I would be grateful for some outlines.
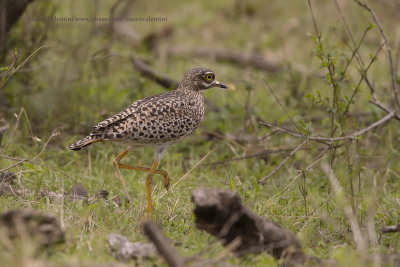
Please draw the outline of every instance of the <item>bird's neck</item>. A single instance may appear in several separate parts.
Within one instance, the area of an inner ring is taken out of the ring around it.
[[[176,90],[182,93],[196,95],[203,95],[203,92],[200,90],[196,90],[191,88],[185,87],[181,87],[179,86]]]

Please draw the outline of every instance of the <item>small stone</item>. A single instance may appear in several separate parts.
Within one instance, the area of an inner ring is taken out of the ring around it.
[[[11,240],[26,238],[33,238],[39,246],[49,246],[64,242],[64,232],[61,228],[55,215],[49,213],[45,213],[31,209],[13,209],[5,212],[0,215],[0,231],[6,235]]]
[[[147,259],[155,255],[157,251],[155,247],[152,243],[136,242],[131,242],[124,236],[114,233],[108,234],[108,241],[110,245],[115,257],[119,260],[125,260],[141,258],[145,258]]]
[[[67,199],[68,200],[72,202],[79,201],[87,201],[88,199],[88,194],[86,188],[79,184],[74,186],[66,193]]]

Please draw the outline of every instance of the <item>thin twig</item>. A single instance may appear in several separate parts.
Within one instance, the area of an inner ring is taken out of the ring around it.
[[[379,120],[371,124],[367,127],[363,129],[346,136],[328,138],[330,137],[318,137],[320,136],[313,137],[309,137],[309,140],[322,141],[331,141],[331,142],[344,140],[347,139],[357,139],[362,135],[367,132],[377,127],[382,125],[391,119],[396,115],[393,111]]]
[[[339,4],[337,0],[335,0],[335,4],[347,31],[352,41],[354,48],[350,61],[348,62],[344,71],[343,77],[344,79],[344,75],[354,56],[355,55],[357,55],[357,62],[361,68],[362,69],[364,69],[364,62],[359,52],[359,49],[366,36],[367,32],[372,28],[370,26],[365,30],[358,44],[356,42],[353,34],[348,24],[346,19],[343,14]],[[371,94],[374,100],[378,100],[375,94],[375,91],[372,84],[369,80],[367,76],[367,73],[365,73],[364,77],[363,77],[369,88],[371,92]]]
[[[321,42],[321,33],[320,33],[318,28],[317,25],[314,14],[312,8],[312,6],[310,0],[308,0],[308,4],[310,11],[313,23],[314,28],[317,35],[318,41],[320,44]]]
[[[346,108],[345,106],[345,110],[342,115],[347,115],[350,109],[350,105],[352,104],[353,100],[358,92],[359,92],[362,81],[365,80],[366,75],[373,63],[374,62],[376,61],[378,55],[382,49],[384,45],[384,43],[382,43],[378,50],[373,57],[372,57],[370,62],[369,63],[366,68],[361,67],[363,68],[359,71],[361,72],[361,77],[352,94],[349,101],[348,102]]]
[[[387,113],[389,113],[394,112],[392,110],[385,106],[381,103],[380,103],[378,99],[373,100],[369,101],[370,103],[375,105],[386,112]],[[394,117],[394,119],[398,120],[399,122],[400,120],[400,116],[397,112]]]
[[[386,35],[377,16],[371,7],[366,3],[362,3],[358,0],[354,0],[357,4],[364,8],[372,15],[373,19],[379,30],[385,42],[388,53],[389,61],[390,65],[391,81],[391,85],[393,93],[394,93],[395,99],[398,109],[400,109],[400,103],[399,96],[396,85],[396,77],[393,60],[391,47]]]
[[[265,181],[281,169],[288,160],[298,151],[305,145],[306,145],[309,140],[307,137],[302,143],[301,143],[294,149],[289,154],[273,171],[263,178],[258,181],[259,184],[261,184],[265,183]]]
[[[303,175],[303,172],[308,171],[316,164],[323,159],[327,151],[329,150],[330,146],[327,146],[316,158],[313,162],[300,172],[297,176],[293,178],[291,182],[285,186],[285,188],[274,195],[270,198],[268,199],[268,203],[269,202],[276,197],[281,194],[292,184],[301,176]]]
[[[365,128],[355,132],[349,135],[337,137],[310,136],[306,138],[309,140],[318,141],[328,141],[332,142],[346,140],[350,139],[350,140],[354,139],[358,139],[359,137],[360,136],[369,131],[375,128],[384,124],[393,118],[398,116],[400,116],[392,111],[391,110],[388,114],[379,120],[371,124]],[[304,138],[307,136],[301,135],[300,135],[294,132],[266,122],[260,122],[260,124],[273,128],[281,132],[286,133],[292,136],[300,138]]]
[[[336,104],[336,108],[339,119],[339,122],[343,132],[342,116],[340,113],[340,109],[338,101],[338,84],[334,77],[334,65],[331,59],[329,52],[326,56],[323,48],[322,37],[321,32],[319,31],[310,0],[308,0],[308,4],[312,19],[315,31],[317,35],[317,39],[320,51],[319,56],[323,61],[325,57],[326,59],[329,64],[326,64],[326,68],[327,68],[330,79],[330,82],[332,86],[333,90],[332,104],[331,111],[331,134],[329,135],[333,136],[337,128],[338,127],[334,127],[335,123],[335,114],[334,107]]]
[[[269,202],[279,195],[283,193],[286,189],[288,189],[290,185],[294,183],[297,179],[303,175],[303,172],[308,171],[315,165],[325,157],[325,155],[329,149],[331,147],[327,146],[316,158],[315,160],[304,169],[285,186],[283,190],[280,191],[274,195],[270,198],[269,198],[267,202]]]
[[[18,165],[19,165],[27,160],[26,158],[19,160],[17,163],[13,164],[10,166],[4,169],[0,170],[0,173],[4,172],[12,168],[17,166]]]
[[[262,157],[266,155],[278,153],[290,152],[291,151],[296,148],[280,148],[276,149],[267,149],[261,152],[245,156],[236,158],[233,158],[221,161],[218,161],[207,163],[202,164],[202,166],[213,165],[225,164],[237,161],[249,159],[254,158]],[[304,148],[302,150],[322,150],[325,148],[310,149],[312,148]],[[338,146],[335,147],[339,147],[339,144]]]
[[[275,130],[276,131],[288,134],[295,137],[303,138],[304,136],[305,135],[299,134],[293,131],[276,125],[268,122],[260,121],[259,124],[266,126]]]
[[[358,44],[358,46],[356,42],[353,34],[346,19],[343,14],[339,4],[338,1],[339,0],[334,0],[338,11],[347,31],[349,36],[352,41],[354,48],[350,61],[346,66],[344,73],[345,73],[347,69],[355,55],[357,55],[359,60],[361,61],[362,65],[364,65],[364,63],[360,54],[359,53],[359,49],[365,37],[367,32],[369,31],[369,27],[364,31],[363,35],[360,40]]]
[[[302,132],[301,129],[296,123],[285,107],[280,101],[278,97],[277,97],[269,83],[264,79],[263,80],[269,90],[285,113],[286,113],[290,120],[292,122],[299,132],[300,133]]]

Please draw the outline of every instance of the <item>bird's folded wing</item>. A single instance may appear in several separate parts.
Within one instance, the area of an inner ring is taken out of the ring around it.
[[[99,130],[106,127],[111,125],[123,119],[124,119],[134,112],[136,106],[136,102],[134,103],[122,111],[105,120],[102,121],[93,127],[95,130]]]
[[[107,119],[102,121],[93,127],[96,130],[101,130],[114,124],[126,118],[131,115],[136,113],[137,110],[143,107],[150,105],[154,105],[157,101],[158,100],[163,99],[161,100],[166,100],[172,97],[173,97],[173,91],[169,91],[171,92],[166,92],[161,94],[150,96],[136,101],[126,108],[120,112]]]

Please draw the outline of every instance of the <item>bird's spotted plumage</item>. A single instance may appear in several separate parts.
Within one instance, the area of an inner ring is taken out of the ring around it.
[[[165,143],[174,143],[184,138],[194,132],[199,126],[204,116],[204,98],[202,90],[208,89],[204,83],[202,75],[213,72],[207,69],[193,69],[187,72],[176,90],[160,94],[147,97],[136,101],[124,110],[94,126],[94,130],[91,134],[68,147],[73,150],[78,150],[92,143],[102,141],[123,141],[131,143],[133,145],[159,145]]]
[[[192,133],[198,128],[204,116],[204,100],[203,91],[214,87],[227,88],[226,85],[215,80],[215,75],[211,70],[203,68],[195,68],[186,72],[177,89],[172,91],[144,98],[136,101],[125,109],[113,116],[97,124],[94,128],[93,132],[69,146],[70,150],[79,150],[89,145],[97,142],[114,141],[122,141],[128,143],[130,147],[145,146],[150,145],[155,146],[155,158],[151,168],[132,166],[120,163],[120,160],[128,154],[129,148],[121,153],[114,161],[114,165],[119,168],[143,171],[149,172],[146,181],[148,201],[148,210],[150,214],[152,210],[151,203],[151,192],[150,187],[153,174],[157,173],[164,176],[164,184],[165,188],[169,188],[170,179],[168,173],[157,169],[158,164],[168,147],[173,144],[178,142]]]

